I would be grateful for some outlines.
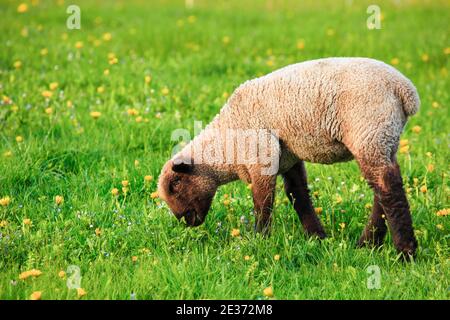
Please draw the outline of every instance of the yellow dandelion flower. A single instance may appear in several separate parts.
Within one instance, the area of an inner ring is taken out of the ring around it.
[[[230,43],[231,39],[229,36],[224,36],[222,39],[222,41],[224,45],[228,45]]]
[[[21,3],[17,8],[17,12],[20,13],[24,13],[28,11],[28,5],[25,3]]]
[[[335,30],[331,28],[328,28],[326,32],[327,36],[331,36],[335,35]]]
[[[8,224],[9,223],[5,220],[1,220],[0,223],[0,227],[2,227],[2,228],[7,226]]]
[[[1,198],[0,201],[0,205],[5,207],[9,205],[11,201],[10,197],[8,196]]]
[[[422,187],[421,185],[420,191],[423,193],[427,193],[428,189],[427,190],[427,186],[423,185]]]
[[[118,63],[118,58],[116,57],[112,57],[114,58],[109,59],[109,61],[108,61],[110,65],[113,65]]]
[[[410,149],[409,145],[404,145],[406,146],[401,147],[399,151],[400,151],[401,154],[408,154],[409,152],[409,147]]]
[[[55,199],[55,204],[58,205],[59,205],[63,204],[64,200],[64,197],[60,195],[56,195],[54,201]]]
[[[83,48],[84,44],[82,41],[77,41],[75,44],[75,48],[78,49],[79,49]]]
[[[53,82],[49,84],[49,89],[53,91],[57,89],[59,84],[57,82]]]
[[[240,230],[238,229],[232,229],[231,234],[232,237],[238,237],[240,234]]]
[[[40,276],[42,273],[40,270],[36,269],[32,269],[31,271],[30,269],[31,276],[36,277]]]
[[[245,261],[249,261],[251,259],[249,255],[245,255],[244,258]]]
[[[48,115],[51,115],[53,113],[53,109],[50,107],[49,107],[45,109],[45,113]]]
[[[398,58],[392,58],[391,60],[391,64],[394,65],[398,65],[400,61]]]
[[[132,262],[137,262],[138,261],[138,257],[136,256],[132,256]]]
[[[82,288],[77,288],[77,294],[78,298],[80,298],[86,295],[88,293]]]
[[[341,230],[345,229],[346,225],[343,221],[342,223],[339,223],[339,228],[340,226]]]
[[[150,196],[152,199],[155,199],[159,197],[158,192],[156,191],[154,192],[152,192]]]
[[[336,204],[339,204],[343,202],[343,200],[341,196],[339,195],[337,195],[336,198]]]
[[[23,224],[26,225],[30,226],[32,223],[31,219],[27,218],[23,219]]]
[[[323,208],[321,207],[316,207],[314,210],[317,215],[318,215],[322,214],[323,210]]]
[[[143,117],[141,116],[139,116],[135,118],[135,120],[138,124],[139,123],[143,121]]]
[[[443,50],[444,54],[449,55],[450,53],[450,47],[447,47]]]
[[[166,87],[164,87],[161,91],[162,95],[167,96],[170,92],[170,90]]]
[[[21,136],[16,136],[15,140],[16,138],[16,142],[20,143],[23,142],[23,137]]]
[[[431,163],[427,165],[427,171],[429,172],[433,172],[435,168],[433,164],[432,165]]]
[[[225,199],[223,202],[224,205],[226,206],[230,205],[230,200],[229,199]]]
[[[12,151],[5,151],[3,154],[4,157],[11,157],[12,155]]]
[[[37,291],[33,292],[30,296],[30,300],[41,300],[42,295],[42,291]]]
[[[53,94],[54,93],[48,90],[45,90],[41,93],[44,98],[51,98]]]
[[[58,277],[63,278],[67,277],[66,276],[66,272],[62,270],[58,273]]]
[[[440,230],[444,230],[444,226],[442,224],[438,224],[437,223],[436,228]]]
[[[31,270],[23,272],[19,275],[19,279],[22,280],[24,280],[30,277],[38,277],[43,274],[42,273],[40,270],[36,269],[31,269]]]
[[[152,79],[153,78],[149,75],[148,75],[146,76],[145,76],[144,80],[146,84],[150,84],[150,83]]]
[[[14,67],[14,68],[18,69],[21,68],[22,64],[23,63],[19,60],[15,61],[13,65]]]
[[[99,86],[97,89],[97,93],[101,94],[102,93],[105,91],[105,87],[103,86]]]
[[[276,261],[279,261],[281,257],[279,254],[277,254],[274,256],[274,260]]]
[[[422,128],[419,126],[417,125],[412,128],[412,132],[418,134],[421,132]]]
[[[46,48],[44,48],[40,50],[40,55],[42,56],[46,56],[48,53],[48,49]]]
[[[127,180],[123,180],[121,183],[123,187],[128,187],[129,185],[129,181]]]
[[[109,33],[104,33],[102,37],[104,41],[110,41],[112,38],[112,34],[108,32]]]
[[[271,286],[266,288],[263,291],[263,295],[266,297],[270,298],[274,296],[273,289]]]
[[[442,209],[436,212],[436,215],[439,216],[446,216],[450,214],[450,208],[446,209]]]
[[[129,108],[127,111],[127,114],[131,116],[135,116],[139,114],[139,111],[137,109],[133,108]]]
[[[435,108],[435,109],[440,107],[440,105],[437,101],[433,101],[432,103],[432,107]]]
[[[99,117],[100,119],[101,113],[102,112],[96,111],[92,111],[91,113],[90,111],[90,116],[95,120],[97,120]]]
[[[20,280],[24,280],[30,277],[31,275],[30,271],[24,271],[26,272],[21,272],[23,273],[19,274],[19,278]]]
[[[266,61],[266,65],[270,67],[274,66],[274,60],[272,59],[270,59]]]
[[[119,190],[117,188],[113,188],[111,191],[111,193],[114,197],[115,196],[119,195]]]
[[[12,102],[12,101],[8,96],[4,95],[2,96],[2,100],[4,104],[11,104]]]
[[[305,41],[303,39],[299,39],[297,42],[297,46],[296,44],[298,50],[303,50],[305,47]]]
[[[428,62],[429,60],[429,55],[425,53],[421,55],[421,60],[424,62]]]
[[[109,69],[105,69],[103,72],[104,75],[107,76],[110,74],[110,70]]]
[[[144,181],[147,182],[151,182],[153,180],[153,176],[149,175],[147,175],[144,177]]]
[[[426,152],[426,156],[430,158],[431,158],[433,154],[430,152]]]
[[[100,228],[96,228],[95,231],[96,236],[101,236],[102,232]]]

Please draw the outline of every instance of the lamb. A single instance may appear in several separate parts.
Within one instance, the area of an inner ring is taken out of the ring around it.
[[[412,82],[392,67],[380,61],[367,58],[325,58],[290,65],[266,75],[246,82],[238,87],[218,114],[204,130],[164,165],[158,183],[158,194],[168,205],[178,219],[184,218],[188,225],[195,226],[203,223],[217,189],[221,185],[240,179],[251,184],[254,206],[256,231],[267,232],[270,228],[277,174],[283,177],[286,194],[294,207],[307,234],[321,238],[327,236],[314,210],[308,188],[304,161],[328,164],[356,159],[362,174],[374,192],[373,209],[369,220],[358,242],[359,246],[380,246],[387,232],[386,219],[389,226],[396,249],[406,257],[413,256],[417,247],[409,206],[403,187],[402,179],[396,156],[400,136],[408,117],[414,115],[419,109],[420,99]],[[276,170],[268,173],[263,170],[267,165],[257,161],[224,161],[227,152],[233,155],[243,154],[254,160],[259,155],[268,155],[268,148],[255,151],[249,147],[236,148],[236,141],[229,143],[226,132],[231,130],[265,130],[260,141],[275,141],[271,150],[271,159],[277,162]],[[211,145],[219,146],[211,153]]]

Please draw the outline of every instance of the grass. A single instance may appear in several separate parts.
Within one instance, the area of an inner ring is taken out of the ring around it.
[[[449,218],[436,213],[449,207],[449,45],[448,23],[450,15],[448,1],[405,1],[395,5],[389,1],[377,1],[383,13],[382,30],[368,30],[366,8],[374,1],[325,1],[284,1],[276,5],[270,1],[197,1],[192,11],[185,9],[183,1],[77,2],[81,9],[81,30],[67,30],[66,4],[56,1],[42,1],[37,5],[29,4],[25,13],[17,13],[18,2],[1,0],[0,5],[0,97],[4,95],[0,107],[0,199],[0,299],[29,299],[33,292],[42,290],[42,299],[77,299],[77,291],[66,286],[67,275],[61,279],[57,274],[71,265],[79,266],[82,278],[80,285],[87,293],[82,299],[130,299],[132,292],[139,299],[264,299],[263,289],[272,285],[275,299],[449,299]],[[372,194],[354,162],[331,165],[306,164],[315,206],[323,208],[321,216],[329,237],[321,242],[305,237],[296,214],[284,195],[279,180],[272,236],[263,238],[253,232],[252,200],[244,183],[229,184],[219,190],[205,224],[197,228],[187,228],[176,220],[159,200],[151,197],[160,170],[177,141],[169,139],[175,128],[188,128],[192,133],[194,119],[208,123],[219,110],[235,87],[244,81],[292,63],[327,56],[366,56],[392,63],[416,84],[422,100],[420,113],[409,120],[403,136],[408,146],[398,155],[420,246],[416,260],[405,264],[398,259],[390,238],[380,250],[356,249],[355,244],[368,218]],[[367,289],[370,265],[379,266],[381,274],[380,289]],[[43,275],[19,281],[19,273],[37,268]],[[130,182],[126,195],[121,191],[123,179]],[[240,237],[230,236],[233,228],[240,229]],[[56,195],[64,196],[64,203],[55,204]],[[111,194],[112,188],[119,188],[119,197]],[[43,98],[42,91],[51,91],[51,97]],[[146,174],[154,177],[152,181],[144,182]],[[226,194],[231,201],[228,205],[223,204]],[[57,89],[48,87],[57,81]]]

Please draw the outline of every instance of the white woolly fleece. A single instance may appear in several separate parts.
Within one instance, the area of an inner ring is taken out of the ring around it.
[[[226,104],[206,129],[179,153],[184,156],[191,156],[190,147],[210,144],[208,129],[214,128],[224,132],[227,129],[275,129],[279,132],[280,146],[280,173],[287,170],[299,160],[326,164],[349,160],[354,157],[358,160],[379,165],[391,162],[397,150],[400,135],[408,117],[418,111],[420,100],[414,85],[396,69],[380,61],[366,58],[327,58],[290,65],[264,76],[246,82],[237,88]],[[239,171],[243,169],[235,167],[240,178],[244,178]]]

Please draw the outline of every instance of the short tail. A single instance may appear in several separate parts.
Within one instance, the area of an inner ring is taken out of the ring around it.
[[[407,80],[406,82],[402,81],[402,82],[396,84],[395,90],[396,94],[401,100],[403,106],[403,110],[406,116],[411,116],[417,113],[419,109],[420,105],[420,98],[415,87],[409,79],[405,78]]]

